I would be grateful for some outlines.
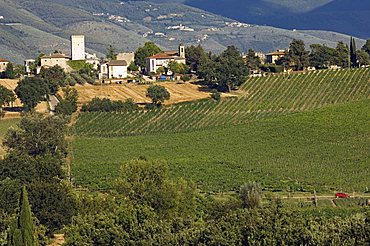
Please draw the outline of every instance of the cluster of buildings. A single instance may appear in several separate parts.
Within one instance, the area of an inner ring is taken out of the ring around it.
[[[67,73],[73,70],[69,65],[69,61],[84,61],[89,64],[93,64],[93,68],[99,71],[99,80],[108,79],[123,79],[128,77],[128,66],[135,60],[135,56],[133,52],[129,53],[121,53],[117,54],[117,58],[114,60],[102,60],[97,57],[96,54],[90,54],[85,51],[85,37],[82,35],[71,35],[71,57],[61,53],[56,53],[42,56],[40,59],[41,64],[37,69],[36,73],[38,73],[42,67],[46,68],[50,68],[57,65],[64,69]],[[180,45],[177,51],[169,51],[160,53],[146,58],[146,66],[144,70],[148,74],[155,73],[159,67],[167,67],[170,61],[176,61],[179,63],[186,64],[185,51],[185,45]],[[24,64],[27,74],[31,74],[34,67],[33,64],[37,61],[33,59],[27,59]],[[6,61],[0,60],[0,72],[3,66],[6,66]]]

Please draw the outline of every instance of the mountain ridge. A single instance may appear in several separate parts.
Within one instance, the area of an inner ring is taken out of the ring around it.
[[[210,51],[219,52],[229,45],[236,45],[242,52],[246,52],[249,48],[265,52],[287,47],[293,38],[303,39],[308,45],[314,43],[323,43],[329,46],[334,46],[338,40],[348,42],[349,36],[336,33],[323,33],[319,31],[304,32],[280,29],[267,26],[249,25],[202,10],[177,3],[156,4],[151,2],[139,1],[130,1],[126,2],[115,0],[62,0],[18,0],[10,1],[0,0],[0,16],[4,17],[0,22],[0,57],[21,63],[25,58],[34,58],[40,53],[50,53],[56,50],[69,54],[69,35],[74,34],[84,34],[86,38],[86,44],[88,52],[104,56],[109,45],[113,45],[118,51],[135,51],[137,47],[148,41],[153,41],[165,49],[175,49],[180,42],[187,45],[200,44]],[[358,40],[360,46],[365,40]],[[184,27],[188,30],[179,30]]]

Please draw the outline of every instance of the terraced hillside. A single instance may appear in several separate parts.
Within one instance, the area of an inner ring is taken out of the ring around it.
[[[208,100],[183,104],[151,111],[142,111],[126,113],[82,113],[75,126],[75,131],[78,136],[99,137],[119,137],[123,136],[178,132],[201,129],[218,126],[243,124],[258,119],[283,115],[310,110],[333,104],[370,98],[370,69],[353,69],[317,71],[304,74],[280,75],[249,79],[238,91],[239,97],[223,99],[219,102]]]

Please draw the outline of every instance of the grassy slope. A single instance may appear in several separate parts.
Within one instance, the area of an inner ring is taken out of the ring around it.
[[[185,133],[152,135],[121,138],[76,138],[73,144],[73,174],[78,184],[106,187],[111,180],[115,178],[119,167],[124,161],[142,156],[152,159],[164,159],[168,160],[173,177],[181,176],[196,181],[200,188],[207,190],[230,190],[249,180],[255,180],[272,189],[310,189],[315,188],[321,191],[332,189],[350,191],[354,190],[363,191],[370,186],[369,179],[369,147],[370,127],[368,123],[370,100],[365,100],[358,102],[347,103],[307,112],[267,119],[256,122],[238,126],[221,127],[208,130]]]

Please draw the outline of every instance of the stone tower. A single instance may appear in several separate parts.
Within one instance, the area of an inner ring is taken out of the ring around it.
[[[71,38],[71,52],[72,60],[85,60],[85,42],[84,35],[72,35]]]
[[[186,57],[185,54],[185,46],[182,44],[180,44],[179,47],[179,55],[181,58],[185,58]]]

